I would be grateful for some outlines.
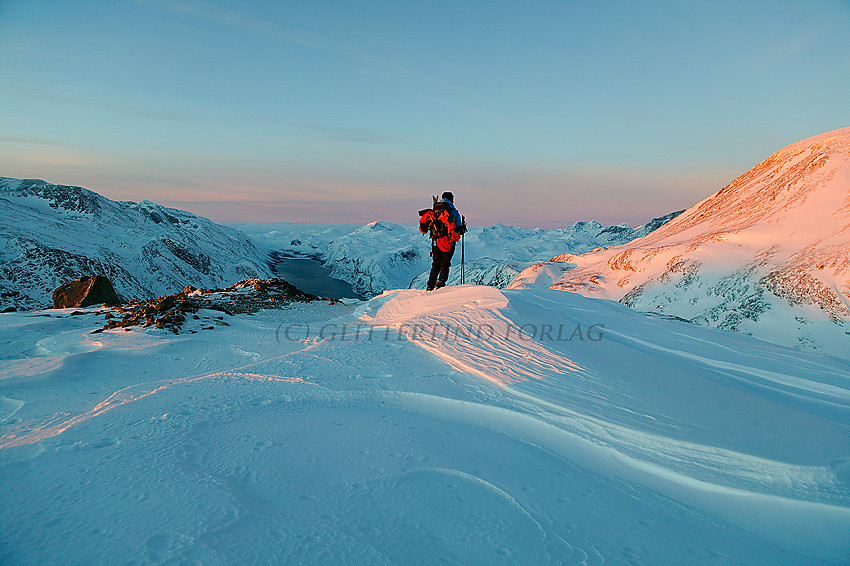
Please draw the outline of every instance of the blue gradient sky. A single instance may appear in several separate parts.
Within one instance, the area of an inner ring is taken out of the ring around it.
[[[0,4],[0,175],[82,185],[116,200],[152,200],[225,221],[365,222],[376,219],[410,222],[431,195],[450,187],[471,223],[561,227],[579,219],[640,224],[651,217],[695,204],[786,144],[850,124],[850,4],[846,1],[748,2],[303,2],[162,0],[61,2],[3,0]]]

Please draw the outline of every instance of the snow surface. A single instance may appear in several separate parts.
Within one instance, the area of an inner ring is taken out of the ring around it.
[[[620,246],[579,255],[569,250],[552,258],[553,262],[529,267],[510,284],[514,288],[544,286],[620,301],[634,308],[680,317],[704,325],[735,330],[777,343],[850,359],[850,128],[843,128],[798,142],[780,150],[725,187],[646,236]]]
[[[0,564],[168,563],[489,564],[847,564],[850,556],[850,366],[845,361],[771,345],[746,336],[638,313],[620,304],[547,289],[503,290],[466,284],[437,291],[397,290],[348,306],[316,303],[228,318],[229,325],[184,337],[149,328],[90,333],[100,320],[95,309],[0,314]]]

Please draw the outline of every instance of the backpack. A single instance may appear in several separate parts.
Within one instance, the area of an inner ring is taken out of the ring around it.
[[[442,201],[438,201],[434,196],[434,200],[432,208],[419,211],[420,216],[419,227],[421,233],[427,233],[441,251],[446,252],[450,251],[455,242],[460,240],[462,234],[466,232],[466,227],[465,223],[458,226],[452,217],[449,205]]]

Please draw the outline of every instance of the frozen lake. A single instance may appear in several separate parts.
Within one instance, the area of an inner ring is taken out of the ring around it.
[[[351,285],[345,281],[331,277],[330,270],[324,267],[320,261],[308,258],[282,258],[273,267],[277,275],[302,291],[324,297],[329,297],[334,299],[349,298],[365,299],[366,298],[354,292]]]

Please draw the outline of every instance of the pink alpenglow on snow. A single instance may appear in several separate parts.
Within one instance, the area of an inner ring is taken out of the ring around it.
[[[581,255],[563,254],[525,270],[511,283],[513,288],[544,286],[617,300],[639,310],[666,313],[705,325],[736,330],[782,344],[846,357],[850,330],[850,127],[805,139],[781,149],[724,188],[689,209],[661,228],[627,244]]]

